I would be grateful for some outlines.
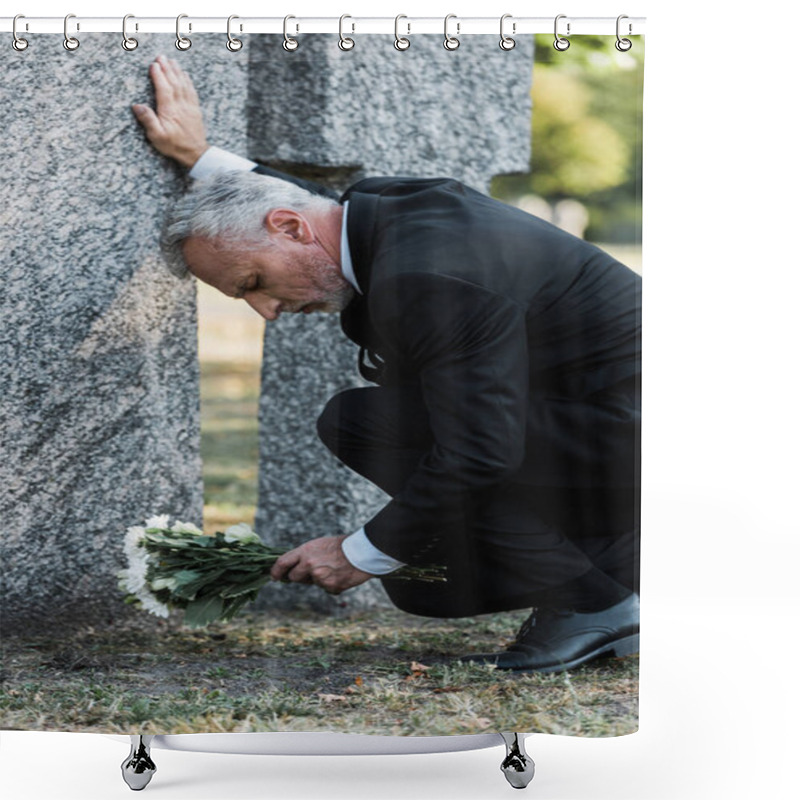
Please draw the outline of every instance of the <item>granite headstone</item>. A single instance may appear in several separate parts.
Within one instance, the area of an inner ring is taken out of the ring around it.
[[[57,36],[30,37],[31,47],[19,54],[10,47],[3,57],[0,214],[2,218],[2,294],[0,423],[3,455],[0,464],[3,597],[1,602],[3,632],[73,621],[100,622],[114,618],[122,606],[115,573],[121,568],[124,530],[159,512],[200,523],[202,515],[195,282],[173,278],[161,261],[158,241],[166,207],[184,188],[183,171],[152,151],[130,109],[131,102],[153,102],[147,67],[159,53],[170,53],[189,69],[203,98],[210,135],[219,145],[244,150],[247,59],[235,58],[216,40],[197,38],[191,51],[177,53],[170,35],[141,35],[138,50],[125,52],[116,34],[85,34],[75,52],[66,52]]]

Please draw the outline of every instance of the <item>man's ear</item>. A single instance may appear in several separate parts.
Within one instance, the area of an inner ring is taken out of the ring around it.
[[[297,242],[304,243],[312,238],[309,223],[303,215],[295,210],[282,208],[276,208],[269,211],[265,216],[263,222],[264,227],[270,235],[285,236]]]

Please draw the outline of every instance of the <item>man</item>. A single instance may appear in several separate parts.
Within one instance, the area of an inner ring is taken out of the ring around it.
[[[444,618],[535,607],[508,650],[465,657],[506,669],[548,671],[571,668],[600,655],[625,655],[638,650],[639,277],[602,251],[539,220],[448,179],[373,178],[355,184],[341,196],[207,146],[200,105],[190,80],[173,61],[160,56],[150,69],[156,92],[156,110],[137,104],[132,107],[154,148],[184,165],[198,182],[176,206],[164,241],[173,261],[229,296],[242,298],[270,322],[284,313],[340,312],[344,333],[360,347],[360,373],[378,386],[342,392],[328,403],[317,425],[321,438],[338,458],[385,490],[393,499],[358,532],[346,536],[314,538],[283,556],[272,569],[273,578],[316,584],[335,594],[380,575],[394,604],[411,613]],[[440,564],[448,570],[445,585],[392,580],[389,574],[404,564]]]

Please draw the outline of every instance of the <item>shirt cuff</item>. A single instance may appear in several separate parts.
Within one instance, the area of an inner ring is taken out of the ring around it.
[[[256,167],[256,163],[230,152],[211,145],[198,159],[189,172],[189,177],[195,180],[206,178],[217,172],[226,171],[250,171]]]
[[[399,561],[377,549],[368,539],[363,528],[342,540],[342,549],[346,558],[353,566],[362,571],[375,575],[386,575],[406,565],[404,562]]]

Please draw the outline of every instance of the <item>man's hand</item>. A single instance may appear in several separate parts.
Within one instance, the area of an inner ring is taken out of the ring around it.
[[[144,128],[147,138],[159,153],[174,159],[187,168],[191,168],[208,147],[199,99],[191,80],[175,61],[160,54],[150,67],[150,76],[155,88],[156,110],[141,104],[133,104],[132,109],[137,119]]]
[[[374,576],[358,569],[351,564],[344,555],[341,544],[345,536],[336,536],[313,539],[286,553],[277,560],[271,571],[271,577],[275,580],[287,580],[300,583],[315,584],[331,594],[338,594],[347,589],[363,583]]]

